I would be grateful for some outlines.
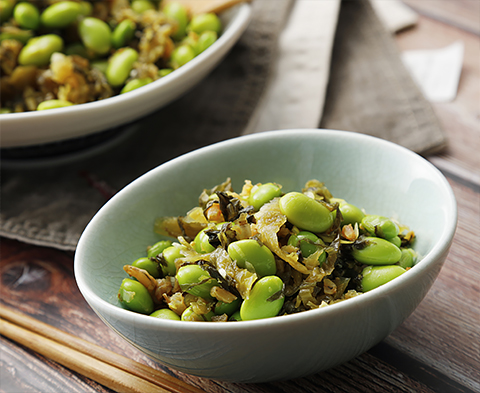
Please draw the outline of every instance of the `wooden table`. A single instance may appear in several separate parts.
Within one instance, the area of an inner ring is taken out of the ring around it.
[[[385,340],[371,350],[346,364],[306,378],[279,383],[244,385],[209,381],[170,370],[152,362],[106,327],[85,302],[73,279],[73,253],[29,245],[1,238],[1,264],[0,301],[59,328],[173,375],[209,392],[475,392],[480,392],[480,241],[480,0],[404,0],[420,14],[418,25],[397,35],[397,41],[401,49],[440,48],[462,39],[466,50],[457,99],[450,103],[435,104],[434,107],[449,137],[449,148],[443,154],[426,157],[446,175],[456,195],[459,215],[458,228],[449,256],[434,286],[415,312]],[[0,392],[110,392],[110,390],[43,357],[1,336],[0,343]]]

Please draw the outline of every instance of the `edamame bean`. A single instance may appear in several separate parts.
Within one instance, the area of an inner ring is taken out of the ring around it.
[[[242,319],[241,320],[240,310],[236,311],[229,319],[229,321],[241,321]]]
[[[195,53],[193,49],[190,45],[181,45],[174,49],[171,55],[170,61],[174,69],[176,69],[184,65],[190,61],[195,57]]]
[[[199,253],[209,253],[215,250],[215,247],[210,244],[208,235],[205,233],[213,229],[210,227],[204,229],[197,234],[194,240],[194,249]],[[215,225],[216,230],[221,230],[222,227],[224,223],[222,222]]]
[[[79,3],[81,7],[81,15],[86,16],[87,16],[91,15],[93,11],[93,7],[91,3],[88,1],[82,1]]]
[[[174,320],[180,321],[182,319],[176,313],[171,310],[167,308],[163,309],[161,309],[157,310],[150,314],[150,316],[157,318],[163,319]]]
[[[366,215],[362,220],[361,225],[362,223],[363,228],[371,234],[380,237],[388,239],[392,238],[398,235],[399,229],[396,223],[389,219],[385,217],[377,215]]]
[[[211,288],[218,285],[217,280],[212,278],[208,272],[198,265],[184,265],[177,271],[176,278],[182,290],[190,294],[210,300],[212,297],[210,293]]]
[[[247,269],[256,273],[258,277],[270,276],[276,274],[276,266],[275,257],[268,247],[262,245],[257,241],[253,239],[245,239],[230,243],[228,247],[228,253],[231,259],[235,261],[238,267]]]
[[[113,31],[112,36],[112,46],[116,49],[123,47],[129,42],[131,41],[134,36],[136,28],[136,23],[129,19],[125,19],[118,24]]]
[[[248,298],[243,301],[240,310],[240,315],[242,320],[252,320],[272,317],[277,316],[284,303],[283,287],[284,287],[283,281],[277,276],[266,276],[257,281],[253,287]]]
[[[159,77],[163,77],[171,73],[172,71],[173,73],[173,69],[167,68],[165,69],[160,69],[158,72]]]
[[[0,108],[0,114],[7,114],[12,113],[12,110],[9,108]]]
[[[297,192],[290,192],[281,197],[279,203],[280,210],[287,218],[289,222],[301,229],[312,232],[318,233],[326,231],[333,224],[334,216],[327,207],[304,194]]]
[[[342,215],[342,225],[347,225],[349,224],[353,225],[356,223],[360,224],[362,220],[365,215],[362,210],[355,206],[349,203],[343,202],[340,202],[339,209]]]
[[[123,85],[130,73],[132,69],[135,62],[138,58],[138,52],[131,48],[123,48],[116,51],[114,55],[110,58],[109,63],[106,74],[107,80],[111,86],[116,87]]]
[[[398,265],[402,267],[403,268],[409,268],[414,266],[417,256],[416,252],[413,249],[410,248],[406,249],[402,249],[402,255],[398,263]]]
[[[68,45],[65,49],[65,54],[68,55],[77,55],[82,57],[86,59],[92,59],[92,53],[89,53],[89,52],[82,43],[78,42],[77,43],[73,43]]]
[[[187,28],[187,31],[192,31],[200,35],[202,33],[205,31],[213,31],[220,35],[222,26],[220,20],[216,14],[212,13],[206,13],[202,14],[194,15],[191,20]]]
[[[215,314],[218,315],[227,314],[228,316],[232,316],[240,307],[242,302],[242,298],[238,298],[231,302],[232,303],[227,303],[220,301],[217,302],[214,309]]]
[[[163,9],[163,13],[169,18],[173,19],[175,21],[177,28],[174,34],[172,34],[172,38],[177,41],[182,39],[186,34],[186,29],[188,22],[188,14],[186,9],[181,3],[177,2],[171,2],[167,3]]]
[[[325,245],[323,241],[314,234],[310,232],[306,231],[302,231],[297,234],[293,234],[289,237],[288,244],[293,246],[299,248],[303,257],[306,258],[315,253]],[[326,254],[324,251],[319,257],[320,266],[326,259]]]
[[[271,183],[264,183],[266,184],[255,185],[251,190],[249,198],[249,204],[253,206],[255,210],[259,210],[263,205],[271,200],[276,197],[279,197],[281,194],[281,187],[275,184]]]
[[[185,309],[181,316],[181,321],[197,321],[204,322],[205,320],[203,316],[196,313],[194,311],[192,306],[189,306],[189,307]]]
[[[394,244],[398,247],[400,248],[401,244],[401,238],[400,240],[399,236],[396,236],[391,238],[385,239],[387,240],[393,244]]]
[[[404,273],[405,273],[405,269],[397,265],[389,265],[385,266],[369,266],[365,268],[362,272],[362,278],[361,283],[363,291],[367,292],[380,286],[390,281]]]
[[[151,276],[155,278],[159,278],[160,276],[160,271],[158,263],[154,261],[147,257],[143,257],[135,260],[132,264],[132,266],[142,269],[146,270]]]
[[[147,257],[151,258],[156,256],[161,253],[167,248],[171,246],[172,246],[172,241],[168,240],[163,240],[156,243],[149,248],[147,252]]]
[[[163,258],[166,262],[166,266],[161,265],[162,272],[166,275],[174,276],[176,273],[176,268],[175,261],[179,258],[185,257],[181,252],[183,248],[182,246],[171,246],[164,249],[162,253]]]
[[[149,10],[154,10],[155,6],[151,1],[147,0],[133,0],[131,3],[131,9],[135,12],[139,14],[141,14],[146,11]]]
[[[111,30],[107,23],[97,18],[91,17],[86,17],[80,21],[78,28],[79,35],[85,47],[100,55],[106,54],[111,49]]]
[[[15,0],[0,0],[0,22],[2,23],[8,20],[12,16],[14,7],[15,7]]]
[[[30,65],[43,66],[48,64],[53,53],[62,51],[63,47],[63,42],[62,38],[54,34],[49,34],[41,36],[35,37],[29,40],[19,53],[18,60],[19,64],[24,65]]]
[[[154,304],[152,299],[147,289],[139,282],[133,279],[125,278],[123,280],[118,293],[118,298],[121,304],[125,306],[127,309],[144,314],[151,314],[154,309]]]
[[[396,263],[400,260],[402,253],[400,249],[392,243],[382,238],[374,237],[365,237],[364,240],[366,245],[362,248],[352,248],[352,256],[359,262],[370,265],[387,265]]]
[[[66,27],[72,23],[76,20],[78,16],[82,15],[84,9],[80,3],[73,1],[60,1],[49,6],[41,13],[40,18],[42,25],[49,28],[62,28]]]
[[[15,20],[21,28],[34,30],[37,29],[40,23],[40,14],[38,8],[34,4],[25,2],[21,2],[16,5],[14,9],[13,15]]]
[[[153,82],[152,78],[146,77],[148,78],[134,79],[132,80],[127,83],[122,89],[120,93],[121,94],[127,93]]]
[[[55,100],[49,100],[41,102],[37,107],[37,111],[43,110],[54,109],[72,106],[74,104],[68,101],[64,100],[59,100],[53,99]]]
[[[108,60],[100,59],[102,60],[95,60],[90,62],[91,67],[96,69],[103,73],[105,75],[108,67]]]
[[[217,32],[211,31],[204,31],[199,37],[197,42],[195,46],[195,49],[196,55],[200,54],[213,44],[217,40],[218,36]]]

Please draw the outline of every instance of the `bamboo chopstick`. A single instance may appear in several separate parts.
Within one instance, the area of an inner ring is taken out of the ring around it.
[[[118,392],[133,393],[165,392],[172,393],[199,393],[203,391],[169,375],[132,360],[75,336],[14,310],[4,305],[0,305],[0,334],[5,336],[53,360]]]

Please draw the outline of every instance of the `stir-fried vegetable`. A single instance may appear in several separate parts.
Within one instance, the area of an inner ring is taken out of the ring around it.
[[[185,216],[157,218],[155,232],[176,238],[174,243],[161,241],[147,250],[147,257],[141,255],[133,264],[124,266],[126,272],[145,287],[137,294],[128,293],[128,300],[124,298],[125,289],[119,292],[119,299],[124,307],[138,312],[139,308],[130,307],[133,298],[147,296],[155,305],[155,316],[159,318],[166,314],[170,320],[173,314],[157,311],[167,308],[184,321],[232,321],[258,319],[300,312],[327,306],[352,298],[386,283],[404,273],[416,263],[417,255],[411,247],[415,237],[408,227],[386,217],[367,214],[355,205],[333,197],[324,184],[316,180],[308,181],[303,190],[284,193],[280,184],[270,183],[253,185],[247,179],[240,193],[235,192],[229,180],[200,194],[198,206],[191,209]],[[151,303],[144,299],[140,304]]]

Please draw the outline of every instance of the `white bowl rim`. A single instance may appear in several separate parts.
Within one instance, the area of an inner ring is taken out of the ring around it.
[[[220,323],[191,322],[187,323],[156,318],[133,312],[112,304],[102,299],[88,286],[83,277],[82,270],[77,261],[82,259],[83,248],[85,240],[84,234],[88,233],[90,225],[100,219],[105,207],[100,209],[87,226],[79,241],[75,256],[74,271],[78,286],[80,290],[89,303],[93,299],[105,310],[112,314],[116,314],[117,319],[134,320],[138,324],[144,324],[156,326],[160,329],[172,329],[184,331],[208,331],[212,332],[228,330],[241,330],[251,328],[265,328],[269,329],[271,325],[287,326],[303,321],[320,318],[329,318],[355,308],[367,306],[378,298],[386,297],[408,283],[409,277],[413,274],[420,274],[438,262],[439,258],[449,249],[456,229],[457,219],[457,206],[455,196],[445,176],[432,164],[421,156],[406,148],[392,142],[372,136],[355,132],[327,129],[290,129],[265,132],[237,137],[215,143],[184,154],[158,166],[138,178],[114,195],[111,200],[115,198],[121,198],[124,191],[130,189],[136,181],[147,181],[159,171],[184,160],[188,160],[218,148],[237,144],[239,139],[244,140],[256,140],[276,138],[286,135],[302,135],[317,136],[321,133],[329,135],[341,135],[356,139],[368,139],[373,143],[377,143],[400,151],[426,166],[442,185],[448,194],[446,198],[448,202],[446,221],[449,224],[444,227],[441,235],[429,251],[415,267],[390,282],[370,291],[350,299],[329,306],[297,313],[264,319],[237,322],[224,324]]]

